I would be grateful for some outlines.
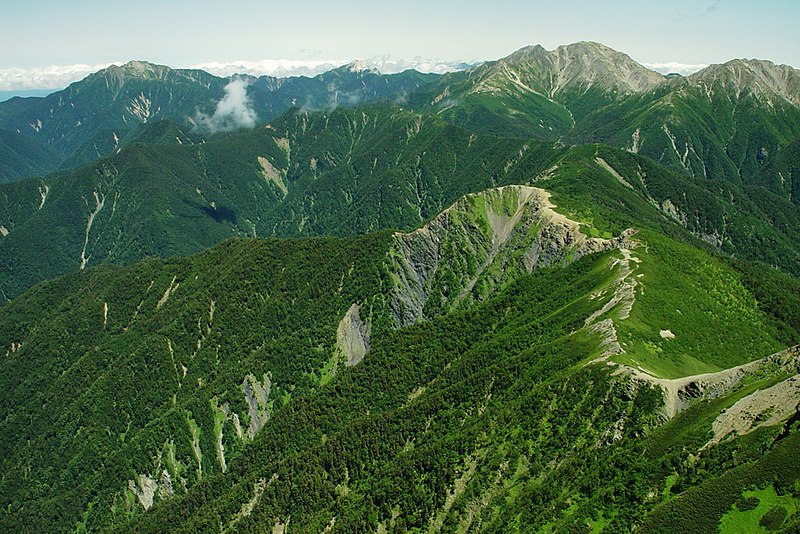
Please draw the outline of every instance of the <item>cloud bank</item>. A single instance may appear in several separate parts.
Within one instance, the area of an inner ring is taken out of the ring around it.
[[[87,64],[63,65],[55,65],[39,68],[31,68],[27,69],[17,68],[0,69],[0,90],[8,91],[27,90],[57,90],[62,89],[71,83],[79,80],[90,74],[113,65],[122,65],[121,62],[108,63],[91,65]]]
[[[302,76],[314,76],[350,63],[352,61],[336,60],[304,60],[266,59],[259,61],[242,61],[201,63],[190,67],[204,70],[218,76],[229,76],[235,74],[247,74],[255,76],[261,76],[265,75],[277,77]],[[412,60],[394,59],[387,57],[374,57],[362,61],[366,67],[376,69],[382,73],[389,74],[397,73],[409,69],[413,69],[423,72],[443,73],[462,70],[481,63],[481,61],[448,61],[439,59],[418,57]]]
[[[247,82],[240,78],[235,78],[224,87],[225,95],[217,104],[214,112],[211,116],[198,112],[195,117],[195,122],[198,128],[213,133],[231,131],[244,128],[253,128],[256,123],[256,115],[250,99],[247,94]]]
[[[664,63],[644,63],[643,66],[656,71],[662,74],[676,73],[685,76],[689,75],[702,69],[708,66],[708,64],[687,64],[676,62],[666,62]]]

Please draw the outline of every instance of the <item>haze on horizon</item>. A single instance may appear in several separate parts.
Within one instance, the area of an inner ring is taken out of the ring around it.
[[[222,4],[206,0],[162,2],[143,0],[135,4],[94,0],[84,2],[7,0],[0,21],[0,92],[59,88],[109,64],[141,59],[174,67],[199,67],[221,76],[249,70],[255,74],[314,74],[361,57],[387,73],[408,68],[439,72],[502,57],[526,45],[540,44],[549,49],[572,42],[587,40],[603,43],[656,70],[689,73],[711,63],[719,63],[740,57],[764,59],[800,67],[800,40],[795,37],[800,22],[800,7],[795,0],[676,0],[669,2],[622,0],[566,0],[556,3],[539,0],[449,1],[411,0],[381,4],[357,0],[270,5],[253,0]]]

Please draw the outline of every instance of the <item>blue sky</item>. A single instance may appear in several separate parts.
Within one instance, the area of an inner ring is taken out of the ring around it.
[[[528,44],[541,44],[548,48],[581,40],[595,40],[626,53],[643,64],[674,62],[697,65],[722,62],[736,57],[759,58],[800,67],[800,0],[592,0],[535,0],[451,1],[421,0],[387,1],[344,0],[321,2],[139,0],[135,2],[111,0],[2,0],[0,22],[0,91],[13,68],[18,81],[28,76],[31,87],[44,83],[43,67],[82,64],[90,66],[141,59],[174,66],[192,66],[210,62],[253,61],[280,59],[315,61],[386,57],[393,59],[436,58],[448,60],[483,60],[500,58]]]

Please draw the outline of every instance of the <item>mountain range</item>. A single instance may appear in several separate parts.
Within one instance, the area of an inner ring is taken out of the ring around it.
[[[16,98],[0,104],[0,322],[0,462],[0,529],[18,532],[406,532],[721,532],[794,531],[800,527],[800,72],[762,60],[735,60],[686,76],[663,76],[598,43],[580,42],[549,51],[537,45],[459,73],[382,75],[357,61],[313,78],[223,77],[140,62],[110,67],[45,98]]]

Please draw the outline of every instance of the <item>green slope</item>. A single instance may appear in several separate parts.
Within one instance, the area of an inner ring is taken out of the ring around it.
[[[771,264],[795,274],[800,268],[800,256],[794,244],[800,237],[800,214],[793,204],[765,191],[757,202],[743,187],[730,183],[711,191],[647,159],[600,146],[559,149],[543,143],[480,135],[449,125],[439,118],[391,108],[376,107],[317,113],[291,112],[267,128],[218,136],[206,143],[172,122],[155,122],[131,134],[131,143],[113,157],[76,170],[0,187],[0,201],[7,213],[0,220],[8,235],[0,238],[0,288],[9,299],[36,282],[87,265],[131,262],[146,256],[166,256],[196,252],[231,236],[349,235],[389,228],[409,229],[429,219],[464,194],[499,185],[540,181],[555,192],[565,191],[585,205],[600,204],[615,210],[624,205],[628,219],[678,235],[682,233],[669,219],[730,254]],[[46,185],[48,192],[44,205],[39,198]],[[615,234],[625,229],[622,223],[613,226]],[[89,217],[97,210],[87,235]]]
[[[320,114],[292,113],[272,127],[218,136],[204,144],[173,123],[154,123],[136,133],[134,141],[112,157],[71,171],[0,187],[0,201],[8,213],[0,221],[9,233],[0,239],[0,287],[9,298],[37,282],[90,264],[127,263],[148,256],[167,256],[196,252],[232,236],[355,234],[387,228],[411,228],[430,217],[462,195],[500,183],[519,182],[543,169],[556,152],[548,146],[473,135],[436,119],[394,109],[375,108],[361,111],[341,110]],[[47,184],[48,192],[45,203],[31,204]]]
[[[197,127],[199,114],[213,115],[217,103],[224,97],[229,78],[221,78],[197,69],[175,69],[142,61],[133,61],[121,66],[113,65],[72,84],[67,88],[41,98],[13,99],[0,104],[0,128],[17,134],[11,146],[4,131],[0,144],[0,183],[88,163],[96,159],[113,155],[142,125],[165,119],[173,120],[184,127]],[[438,77],[434,74],[424,74],[411,70],[389,76],[347,65],[315,77],[261,78],[245,77],[247,100],[241,103],[242,108],[249,108],[257,125],[279,116],[292,107],[302,107],[308,110],[331,110],[341,106],[350,107],[367,102],[396,102]]]
[[[661,460],[637,461],[652,429],[663,422],[661,392],[605,364],[586,365],[598,358],[640,358],[648,339],[673,313],[674,300],[686,287],[707,286],[716,290],[680,304],[686,321],[672,326],[677,337],[651,356],[650,367],[668,377],[682,370],[724,368],[761,358],[784,347],[776,319],[763,312],[735,269],[705,253],[648,230],[617,241],[588,237],[584,232],[604,227],[612,211],[594,205],[594,222],[572,222],[527,199],[534,188],[506,187],[462,200],[417,232],[436,234],[438,266],[407,252],[400,235],[382,233],[348,239],[232,240],[190,259],[148,260],[129,267],[90,269],[39,285],[1,309],[0,346],[8,347],[2,367],[2,523],[5,528],[35,531],[111,528],[140,531],[233,528],[247,531],[289,521],[300,530],[322,529],[333,521],[342,530],[455,528],[459,524],[485,528],[517,528],[613,519],[613,529],[637,524],[659,501],[643,497],[664,482]],[[426,319],[399,329],[396,303],[414,289],[396,281],[410,266],[415,274],[432,270]],[[531,272],[523,250],[552,250]],[[464,248],[491,251],[485,260],[462,264]],[[445,305],[455,286],[469,289],[457,306]],[[580,202],[561,193],[562,211],[571,215]],[[497,222],[514,220],[506,239],[499,243]],[[604,252],[585,251],[580,243],[606,243]],[[733,389],[720,400],[729,404],[746,393]],[[606,461],[620,467],[612,474],[597,474]],[[707,331],[738,333],[723,343]],[[772,383],[783,377],[779,368],[761,376]],[[613,355],[614,335],[627,353]],[[660,281],[672,268],[675,285]],[[677,451],[670,462],[688,466]],[[683,429],[680,416],[668,425]]]

